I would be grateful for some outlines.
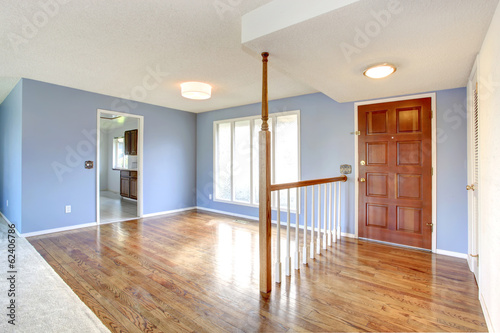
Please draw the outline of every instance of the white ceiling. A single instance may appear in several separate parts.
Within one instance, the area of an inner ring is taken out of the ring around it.
[[[390,0],[364,0],[253,40],[241,46],[241,17],[271,0],[205,0],[81,1],[53,0],[59,5],[48,16],[40,5],[49,1],[0,0],[0,102],[4,99],[20,77],[24,77],[118,97],[125,97],[157,105],[195,112],[199,112],[258,102],[261,94],[261,74],[260,51],[270,51],[270,98],[274,99],[321,91],[339,101],[356,100],[464,86],[475,55],[478,51],[498,0],[401,0],[402,11],[348,64],[338,45],[342,41],[352,44],[356,27],[363,27],[372,20],[370,9],[385,9]],[[192,101],[180,97],[179,83],[192,80],[210,83],[214,87],[212,99],[203,101]],[[378,61],[390,61],[400,66],[395,76],[383,81],[370,81],[359,74],[365,66]],[[153,88],[153,81],[144,82],[150,71],[156,69],[165,74],[161,78],[161,85]],[[48,19],[28,35],[25,27],[44,19]],[[144,91],[148,87],[146,96],[131,97],[132,92]],[[8,39],[17,38],[18,44]]]
[[[326,13],[304,22],[275,31],[271,28],[268,33],[244,43],[251,53],[267,50],[271,55],[269,62],[292,77],[305,83],[339,102],[346,102],[460,87],[465,87],[475,58],[480,48],[499,0],[363,0]],[[399,69],[391,77],[381,80],[375,80],[364,77],[362,73],[368,66],[385,62],[393,63]],[[249,21],[253,21],[253,26],[260,26],[258,18],[249,13],[245,17],[244,31],[253,29]],[[285,5],[281,12],[286,11],[291,5]],[[288,0],[300,4],[300,0]],[[276,13],[280,9],[272,8]],[[259,9],[253,12],[263,12]]]
[[[133,90],[140,100],[152,104],[189,111],[198,112],[258,102],[261,95],[261,61],[244,52],[241,45],[241,16],[270,0],[198,0],[194,1],[180,0],[131,0],[107,1],[89,0],[81,1],[55,0],[54,3],[68,3],[59,6],[57,13],[31,38],[27,38],[16,50],[8,39],[13,33],[22,37],[23,16],[31,22],[43,12],[39,4],[50,1],[0,0],[0,101],[4,99],[12,87],[13,78],[24,77],[118,97],[130,96]],[[272,69],[269,76],[272,80],[270,97],[279,98],[316,92],[306,85]],[[212,99],[204,101],[191,101],[180,96],[180,83],[186,81],[200,81],[210,83],[213,87]],[[161,86],[147,92],[146,98],[139,94],[144,78],[148,73],[148,68],[156,69],[169,74],[163,77]]]

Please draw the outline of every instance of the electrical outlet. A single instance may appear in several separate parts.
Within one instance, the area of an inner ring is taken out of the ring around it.
[[[209,194],[209,199],[212,200],[212,194]]]
[[[6,199],[6,207],[8,207],[9,203],[8,199],[7,201]]]
[[[65,213],[71,213],[71,205],[66,205],[65,208]]]

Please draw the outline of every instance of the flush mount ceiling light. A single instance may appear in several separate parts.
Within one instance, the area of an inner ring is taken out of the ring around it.
[[[372,66],[371,66],[364,71],[363,74],[368,77],[374,79],[379,79],[387,77],[392,74],[396,71],[396,67],[394,65],[386,63],[382,63],[384,64],[380,64]]]
[[[181,95],[186,98],[190,99],[199,100],[209,99],[211,96],[211,91],[212,87],[208,84],[199,82],[186,82],[181,84]]]

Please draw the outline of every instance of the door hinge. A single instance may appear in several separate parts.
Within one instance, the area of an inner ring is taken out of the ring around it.
[[[359,131],[354,131],[356,132],[352,132],[349,134],[360,135],[361,135],[361,132]]]
[[[434,111],[431,110],[431,119],[435,118],[434,117]]]
[[[432,223],[427,223],[426,225],[431,227],[431,232],[433,232],[433,230],[434,224]]]
[[[431,168],[431,176],[435,175],[434,174],[434,171],[432,166]]]

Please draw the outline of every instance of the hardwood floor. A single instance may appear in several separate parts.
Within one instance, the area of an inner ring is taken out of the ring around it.
[[[247,222],[216,214],[192,211],[174,215],[124,222],[29,238],[30,242],[75,292],[113,332],[175,332],[186,331],[209,332],[266,331],[270,332],[301,331],[329,332],[340,331],[487,331],[486,324],[477,298],[478,292],[473,276],[468,269],[465,260],[370,242],[344,238],[319,257],[288,277],[283,276],[281,285],[274,284],[270,295],[261,295],[258,291],[258,226],[256,222]]]

